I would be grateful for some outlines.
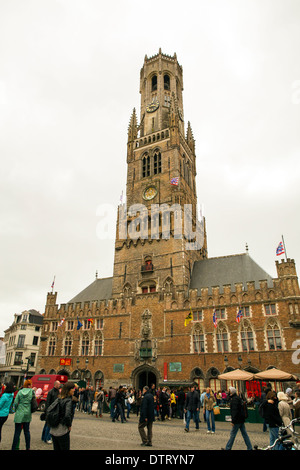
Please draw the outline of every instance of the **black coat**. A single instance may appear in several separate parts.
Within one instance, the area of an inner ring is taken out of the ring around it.
[[[147,391],[143,397],[141,402],[140,413],[140,422],[145,422],[146,418],[148,422],[153,422],[155,418],[154,415],[154,398],[151,392]]]
[[[266,422],[269,426],[269,427],[273,428],[284,425],[283,424],[282,419],[279,412],[276,402],[272,403],[266,402],[264,404],[264,417]]]
[[[195,389],[193,392],[191,391],[187,393],[184,409],[191,411],[195,411],[198,409],[200,409],[200,399],[199,394]]]
[[[234,424],[241,424],[245,422],[245,415],[243,411],[243,404],[241,399],[237,394],[233,394],[230,399],[230,407],[232,422]]]

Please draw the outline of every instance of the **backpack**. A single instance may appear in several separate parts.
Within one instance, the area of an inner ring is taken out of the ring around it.
[[[57,427],[59,424],[61,419],[62,411],[61,400],[62,399],[58,398],[54,400],[54,402],[47,408],[46,415],[46,421],[49,427]]]

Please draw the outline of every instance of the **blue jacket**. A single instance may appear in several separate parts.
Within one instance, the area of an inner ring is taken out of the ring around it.
[[[0,417],[4,417],[8,416],[13,399],[14,395],[14,393],[6,393],[4,392],[1,397],[0,400]]]

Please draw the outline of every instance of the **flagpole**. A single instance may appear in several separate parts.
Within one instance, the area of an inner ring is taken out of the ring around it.
[[[287,254],[285,245],[283,235],[282,236],[282,240],[284,248],[285,256],[287,262]]]

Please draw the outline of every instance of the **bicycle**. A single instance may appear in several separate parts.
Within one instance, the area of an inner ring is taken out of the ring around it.
[[[300,424],[300,417],[295,419],[291,420],[291,422],[286,426],[279,427],[279,436],[272,445],[260,448],[256,445],[254,446],[254,450],[273,450],[277,444],[281,444],[285,450],[300,450],[300,440],[298,437],[300,434],[294,430],[294,424]],[[288,432],[286,431],[290,431],[290,435]]]

